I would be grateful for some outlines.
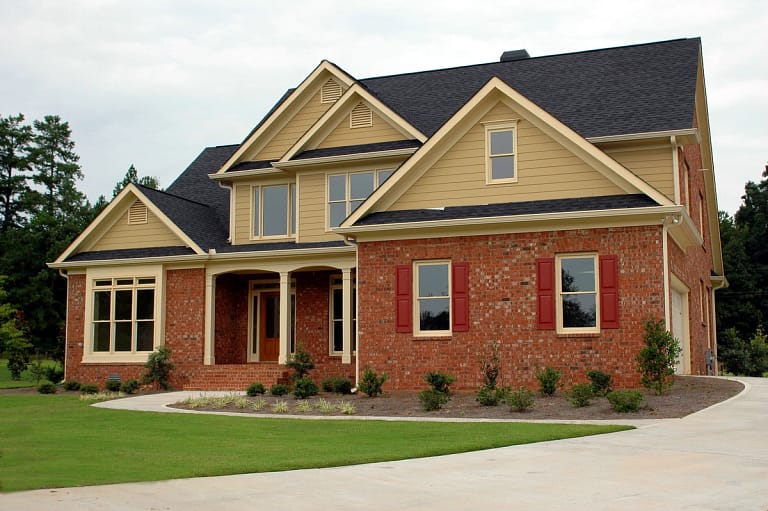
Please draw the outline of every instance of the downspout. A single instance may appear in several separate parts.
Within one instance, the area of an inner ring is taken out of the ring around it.
[[[719,374],[718,348],[717,327],[716,310],[715,291],[728,287],[726,279],[724,279],[712,285],[710,301],[711,311],[710,311],[712,334],[712,344],[713,370],[715,376]]]
[[[66,382],[67,366],[67,360],[68,338],[68,332],[67,323],[70,317],[69,312],[69,281],[67,272],[63,269],[59,269],[60,276],[64,278],[67,282],[67,299],[65,315],[65,352],[64,356],[63,365],[65,380]]]
[[[355,389],[359,386],[360,367],[359,357],[360,349],[360,343],[358,333],[358,320],[355,323],[355,332],[354,332],[356,343],[355,366]],[[357,296],[358,290],[357,284],[354,286],[355,292],[355,317],[359,318],[359,300]],[[357,243],[351,236],[344,236],[343,239],[344,243],[348,246],[352,246],[357,248]],[[357,279],[357,271],[359,266],[358,252],[356,248],[355,254],[356,262],[355,260],[356,277]]]
[[[680,220],[679,216],[669,215],[663,218],[662,240],[663,246],[663,257],[664,299],[665,323],[665,327],[667,331],[671,331],[670,291],[670,269],[669,260],[668,237],[668,230],[671,226],[679,224]]]

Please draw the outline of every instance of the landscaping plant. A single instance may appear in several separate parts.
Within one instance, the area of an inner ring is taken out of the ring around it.
[[[455,377],[449,374],[438,371],[430,371],[424,374],[424,379],[432,388],[420,392],[419,399],[425,411],[433,411],[439,409],[450,400],[450,385],[455,381]]]
[[[375,397],[382,393],[382,387],[389,377],[387,373],[383,373],[382,375],[378,375],[369,365],[366,365],[363,371],[361,379],[358,386],[358,389],[369,397]]]
[[[37,387],[37,391],[41,394],[55,394],[57,390],[57,388],[55,384],[50,382],[44,382]]]
[[[305,376],[295,381],[294,386],[293,392],[294,396],[298,399],[305,399],[309,397],[317,395],[319,390],[317,384],[310,378]]]
[[[293,381],[297,381],[307,375],[310,370],[314,369],[315,365],[309,352],[304,349],[302,345],[297,345],[294,353],[289,356],[286,366],[293,369],[294,373],[292,376]]]
[[[353,385],[350,379],[339,376],[336,377],[328,378],[322,382],[322,386],[324,391],[329,392],[340,394],[351,394],[352,387]]]
[[[289,386],[285,384],[278,383],[270,386],[270,394],[274,396],[282,396],[288,394],[290,390]]]
[[[609,393],[606,397],[611,404],[614,411],[621,413],[635,412],[639,410],[643,403],[643,395],[641,391],[636,389],[632,390],[616,390]]]
[[[129,379],[122,383],[119,388],[119,391],[127,394],[131,394],[135,393],[139,386],[138,380],[134,379]]]
[[[513,390],[508,393],[506,397],[506,402],[512,411],[523,412],[532,408],[534,404],[534,397],[533,393],[529,388],[521,387],[516,390]]]
[[[105,383],[105,389],[110,392],[118,392],[120,391],[121,383],[119,380],[107,380]]]
[[[498,378],[501,372],[501,360],[498,341],[491,341],[486,346],[486,355],[480,358],[481,371],[483,378],[483,383],[477,394],[476,399],[482,406],[495,406],[505,399],[507,388],[498,388]]]
[[[591,400],[594,396],[592,386],[591,384],[581,383],[573,386],[570,392],[566,395],[566,399],[575,407],[579,408],[589,406]]]
[[[676,362],[681,350],[678,340],[666,329],[663,321],[650,318],[644,322],[645,336],[645,345],[636,358],[638,370],[641,374],[641,381],[643,385],[652,390],[659,396],[675,382],[673,378]]]
[[[562,374],[560,371],[550,366],[546,366],[544,370],[536,370],[536,377],[540,384],[540,390],[543,396],[551,396],[555,394],[559,382]]]
[[[68,391],[75,391],[80,390],[81,386],[81,385],[78,381],[74,380],[68,380],[63,384],[63,388]]]
[[[587,373],[587,376],[591,383],[592,391],[595,396],[606,396],[612,389],[612,376],[604,372],[597,370],[592,370]]]
[[[98,386],[94,384],[81,384],[79,388],[82,395],[83,394],[96,394],[100,391],[99,390]]]
[[[145,366],[147,370],[144,376],[144,382],[150,384],[155,384],[164,390],[168,390],[170,387],[169,381],[170,373],[174,366],[170,361],[171,351],[167,346],[160,346],[153,352],[149,356]]]
[[[253,382],[248,386],[246,390],[246,394],[251,397],[255,397],[256,396],[265,394],[265,388],[263,384],[259,382]]]

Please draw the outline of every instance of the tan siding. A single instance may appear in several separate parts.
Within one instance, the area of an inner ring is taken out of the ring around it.
[[[341,147],[355,145],[381,142],[405,140],[407,137],[393,127],[385,120],[373,112],[373,119],[372,126],[360,128],[350,128],[349,114],[345,115],[336,127],[316,148]]]
[[[672,200],[674,201],[673,152],[671,147],[655,147],[651,148],[640,148],[636,150],[623,150],[615,152],[606,149],[607,154],[652,186]]]
[[[326,174],[322,172],[306,174],[298,176],[299,201],[298,220],[299,242],[336,241],[340,239],[339,235],[326,232],[325,227],[326,222],[325,209],[326,200],[325,185]]]
[[[235,185],[234,227],[233,244],[237,244],[250,243],[250,217],[251,199],[250,194],[251,186],[249,182],[245,184],[239,184]]]
[[[175,234],[156,216],[150,210],[148,214],[147,223],[128,225],[128,211],[126,210],[119,219],[89,250],[107,250],[172,246],[182,246],[186,244]]]
[[[505,105],[498,104],[450,148],[390,209],[395,210],[462,205],[523,201],[617,194],[625,193],[610,181]],[[485,156],[485,130],[482,122],[507,120],[518,119],[517,148],[518,183],[486,185]]]

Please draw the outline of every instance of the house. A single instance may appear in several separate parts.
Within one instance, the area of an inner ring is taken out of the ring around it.
[[[536,369],[549,365],[562,369],[570,382],[581,381],[592,368],[609,372],[620,387],[638,384],[635,358],[643,343],[643,320],[662,318],[684,347],[676,370],[683,374],[708,374],[716,347],[714,320],[715,290],[725,285],[720,240],[700,39],[694,38],[531,58],[525,50],[505,52],[498,62],[357,80],[330,61],[322,61],[297,87],[288,91],[240,144],[206,148],[164,192],[129,184],[51,266],[67,275],[66,379],[99,383],[118,374],[123,380],[140,376],[149,353],[163,344],[172,349],[172,385],[185,389],[242,389],[255,380],[269,385],[289,377],[285,362],[299,344],[311,353],[317,366],[311,375],[317,380],[335,375],[357,379],[366,365],[389,374],[388,389],[420,389],[424,371],[441,369],[457,376],[456,387],[473,388],[482,384],[478,359],[492,342],[499,342],[505,384],[534,385]]]

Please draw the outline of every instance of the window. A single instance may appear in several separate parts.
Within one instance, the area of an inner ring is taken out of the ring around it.
[[[372,192],[393,174],[393,169],[377,170],[344,174],[328,175],[327,182],[328,208],[328,224],[330,228],[337,227],[368,198]]]
[[[557,284],[559,298],[557,303],[560,321],[560,329],[565,330],[573,330],[596,329],[598,324],[597,309],[597,291],[596,256],[588,255],[584,256],[562,256],[557,259],[559,269],[558,273],[559,277]]]
[[[296,234],[296,195],[295,184],[281,184],[283,185],[259,186],[252,187],[252,238],[285,237]]]
[[[331,280],[330,309],[330,354],[339,355],[343,353],[343,289],[342,278],[338,276],[334,276]],[[353,279],[351,302],[352,309],[351,332],[351,346],[352,352],[356,352],[356,299],[355,284]]]
[[[516,123],[495,124],[486,126],[486,161],[487,183],[508,183],[517,181],[516,148]]]
[[[416,263],[415,296],[415,321],[417,333],[441,334],[450,332],[450,297],[449,262],[424,262]]]
[[[129,278],[118,278],[98,279],[93,282],[92,325],[91,335],[92,339],[92,353],[132,353],[153,351],[155,346],[155,277],[131,277]]]

